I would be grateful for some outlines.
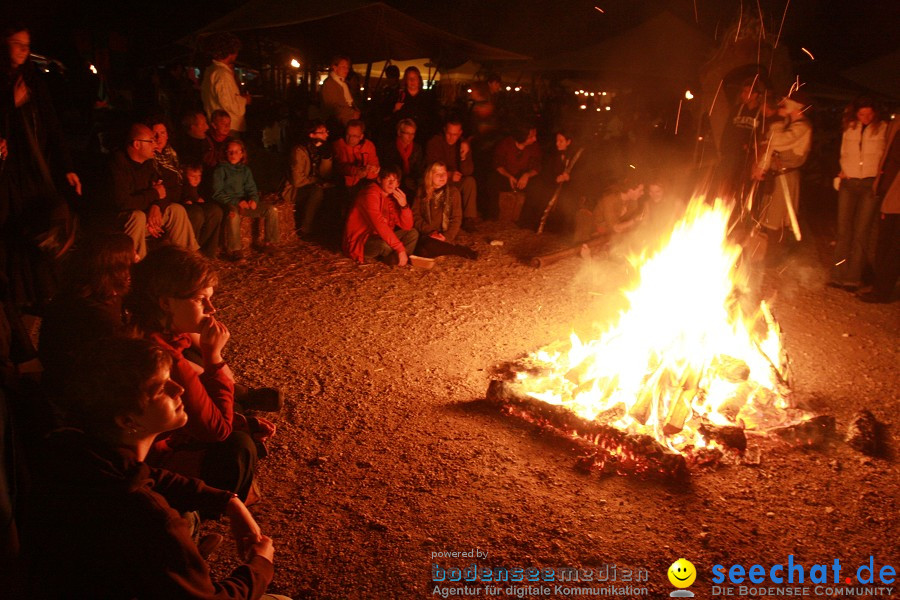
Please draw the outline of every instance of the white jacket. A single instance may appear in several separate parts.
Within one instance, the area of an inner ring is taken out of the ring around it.
[[[840,164],[842,172],[849,178],[863,178],[876,177],[879,172],[879,164],[884,154],[886,143],[887,124],[885,122],[873,123],[863,129],[859,121],[854,121],[843,133],[840,155]]]
[[[801,117],[792,121],[786,120],[774,123],[771,127],[766,148],[758,163],[758,167],[764,171],[770,168],[797,168],[804,164],[810,151],[812,138],[812,127],[808,119]],[[779,165],[772,165],[773,154],[776,150],[779,154]]]
[[[229,113],[231,120],[231,129],[241,132],[246,130],[245,116],[247,100],[242,96],[232,68],[223,62],[213,60],[212,64],[205,70],[201,88],[201,93],[204,109],[208,117],[216,110],[221,109]]]

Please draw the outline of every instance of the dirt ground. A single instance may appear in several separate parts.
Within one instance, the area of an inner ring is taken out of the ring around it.
[[[695,470],[688,485],[675,486],[653,481],[580,473],[568,445],[501,415],[483,401],[493,366],[568,335],[572,328],[612,318],[621,305],[622,263],[607,257],[573,257],[539,270],[527,265],[529,256],[563,245],[560,239],[489,222],[461,240],[481,252],[477,262],[445,256],[430,270],[357,264],[319,245],[290,240],[276,257],[256,257],[244,265],[222,265],[216,303],[232,333],[227,356],[244,383],[282,387],[287,394],[284,412],[273,417],[279,429],[259,470],[263,500],[251,509],[276,545],[276,575],[270,591],[298,598],[435,598],[434,568],[467,567],[617,567],[620,586],[625,569],[647,571],[646,594],[623,592],[612,597],[663,598],[672,590],[665,573],[673,560],[684,556],[696,566],[699,580],[691,588],[701,597],[709,597],[713,564],[786,564],[790,554],[802,565],[831,564],[836,558],[853,571],[873,556],[876,569],[885,564],[900,568],[900,477],[894,460],[867,458],[840,442],[812,451],[768,443],[758,467],[734,466]],[[835,417],[842,433],[857,410],[869,407],[881,421],[895,421],[900,402],[900,303],[868,305],[845,292],[825,287],[828,240],[812,238],[785,264],[764,273],[761,293],[771,301],[793,360],[795,400]],[[225,544],[212,559],[214,571],[224,573],[235,564],[233,545]],[[581,597],[551,590],[519,593],[518,597]],[[477,551],[478,557],[446,557],[437,553]],[[489,594],[476,583],[471,598]],[[896,426],[888,435],[896,448]]]

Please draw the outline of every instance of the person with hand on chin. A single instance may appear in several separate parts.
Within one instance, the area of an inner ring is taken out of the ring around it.
[[[346,255],[360,263],[379,258],[388,264],[407,265],[418,240],[418,233],[414,228],[413,214],[405,194],[400,187],[401,172],[398,166],[382,167],[376,181],[362,188],[357,194],[347,220],[343,237],[343,250]]]
[[[51,433],[35,467],[34,489],[23,520],[23,547],[31,568],[27,578],[32,596],[43,598],[154,598],[261,599],[273,576],[274,545],[271,538],[264,535],[242,501],[231,492],[213,488],[199,480],[152,467],[145,462],[157,436],[185,426],[190,419],[182,399],[185,389],[171,378],[172,360],[168,352],[147,339],[114,338],[101,341],[91,352],[80,355],[78,362],[79,377],[70,388],[66,404],[68,428]],[[242,564],[220,581],[212,581],[208,566],[191,537],[189,522],[178,513],[193,510],[227,516]]]

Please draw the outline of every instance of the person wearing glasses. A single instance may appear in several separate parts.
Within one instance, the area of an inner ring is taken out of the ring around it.
[[[115,214],[117,225],[133,240],[138,257],[142,259],[147,253],[147,237],[166,239],[170,244],[193,250],[199,249],[187,211],[166,188],[158,174],[155,159],[156,141],[150,128],[142,124],[134,124],[129,131],[128,142],[124,150],[114,153],[108,168],[107,190],[109,207]]]
[[[324,189],[333,185],[329,182],[333,166],[332,149],[327,142],[329,132],[323,120],[314,120],[308,125],[306,139],[296,144],[291,151],[289,169],[282,187],[281,196],[289,203],[294,205],[294,219],[297,236],[302,239],[307,239],[312,235],[316,216],[324,196]]]

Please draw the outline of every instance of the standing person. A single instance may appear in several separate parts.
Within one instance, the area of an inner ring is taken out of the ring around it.
[[[784,120],[773,124],[769,132],[767,142],[753,171],[753,178],[763,181],[768,173],[772,179],[768,182],[773,188],[766,193],[761,210],[760,223],[770,235],[780,237],[783,233],[783,228],[792,228],[792,223],[788,206],[789,202],[796,217],[799,206],[800,180],[800,167],[805,163],[811,148],[812,126],[805,114],[811,105],[802,92],[797,91],[782,99],[778,105],[778,114]]]
[[[343,129],[352,120],[360,118],[360,111],[356,104],[347,82],[347,78],[351,67],[350,59],[346,56],[338,55],[331,59],[331,72],[322,85],[321,92],[322,115],[324,120],[330,123],[334,121],[339,126],[334,129]]]
[[[289,169],[281,192],[286,201],[294,205],[294,220],[296,234],[302,239],[307,239],[312,235],[316,216],[324,196],[324,190],[329,185],[333,163],[331,147],[327,142],[329,132],[323,120],[314,120],[307,129],[307,139],[295,145],[291,152]]]
[[[737,195],[741,196],[742,187],[749,178],[750,165],[756,163],[755,151],[762,139],[763,125],[763,93],[765,89],[758,77],[742,81],[737,107],[730,116],[723,133],[719,164],[717,170],[717,180],[713,190],[719,197],[730,199]]]
[[[433,131],[431,121],[435,112],[431,94],[424,89],[421,73],[417,67],[411,66],[404,70],[403,81],[396,98],[393,109],[395,122],[405,119],[409,119],[415,122],[417,126],[419,139],[426,139]]]
[[[887,126],[882,120],[871,99],[859,96],[845,109],[840,157],[841,170],[839,176],[837,235],[834,262],[829,285],[853,292],[861,286],[864,264],[872,261],[872,255],[867,256],[874,231],[880,201],[875,194],[875,180],[879,173],[879,165],[885,153]]]
[[[389,264],[404,266],[408,263],[409,257],[416,245],[418,234],[414,227],[413,213],[400,186],[400,173],[397,167],[386,167],[378,173],[377,182],[369,183],[358,192],[346,223],[342,244],[344,253],[354,260],[360,263],[377,258],[382,259]]]
[[[251,171],[247,165],[247,155],[244,143],[236,138],[229,143],[226,151],[227,161],[219,164],[213,173],[213,199],[222,205],[227,212],[225,230],[225,243],[228,254],[226,258],[236,262],[243,260],[241,229],[241,218],[246,217],[258,217],[264,219],[265,237],[261,240],[253,240],[253,249],[268,254],[274,254],[280,234],[277,209],[271,203],[260,200],[258,190]]]
[[[78,377],[68,394],[72,428],[58,430],[49,436],[34,468],[34,489],[23,518],[23,548],[28,558],[31,597],[52,599],[75,598],[165,598],[256,599],[261,597],[273,576],[274,548],[243,503],[233,493],[208,486],[202,481],[148,466],[145,461],[157,435],[185,426],[188,418],[182,398],[183,387],[171,379],[172,360],[165,351],[147,340],[112,338],[78,359]],[[241,564],[220,582],[211,580],[209,568],[192,539],[189,524],[178,512],[194,510],[228,517]]]
[[[5,270],[11,282],[14,299],[19,305],[37,305],[48,299],[55,290],[53,258],[39,248],[51,245],[55,254],[64,250],[66,230],[71,229],[69,206],[62,192],[70,186],[77,195],[81,195],[81,182],[74,169],[49,92],[37,67],[29,60],[31,39],[29,30],[25,26],[13,25],[4,30],[5,56],[0,63],[0,136],[7,141],[0,173],[0,232],[2,236]]]
[[[880,174],[876,182],[876,197],[882,199],[881,208],[881,217],[878,223],[877,242],[873,266],[874,274],[873,288],[860,296],[861,301],[869,303],[890,303],[900,272],[900,176],[900,137],[896,134],[900,130],[900,126],[894,125],[891,129],[888,139],[887,150],[880,166]]]
[[[250,95],[241,91],[236,79],[234,67],[241,44],[240,40],[232,33],[225,32],[217,35],[212,39],[208,50],[213,59],[211,64],[205,70],[201,87],[201,93],[204,109],[211,119],[213,112],[220,109],[226,111],[231,118],[232,136],[237,137],[246,130],[246,108],[251,102]]]
[[[462,229],[468,232],[475,232],[478,218],[477,193],[477,184],[474,176],[475,168],[472,152],[468,140],[463,139],[463,127],[461,121],[455,117],[445,121],[442,134],[437,134],[428,141],[425,152],[425,163],[430,165],[435,162],[441,162],[446,165],[451,185],[460,191],[463,215]]]
[[[430,164],[424,175],[424,181],[413,203],[414,225],[419,234],[416,249],[419,256],[430,258],[446,255],[456,255],[471,259],[477,258],[478,253],[464,246],[454,244],[463,220],[461,200],[459,190],[449,184],[449,176],[447,166],[440,162]]]

